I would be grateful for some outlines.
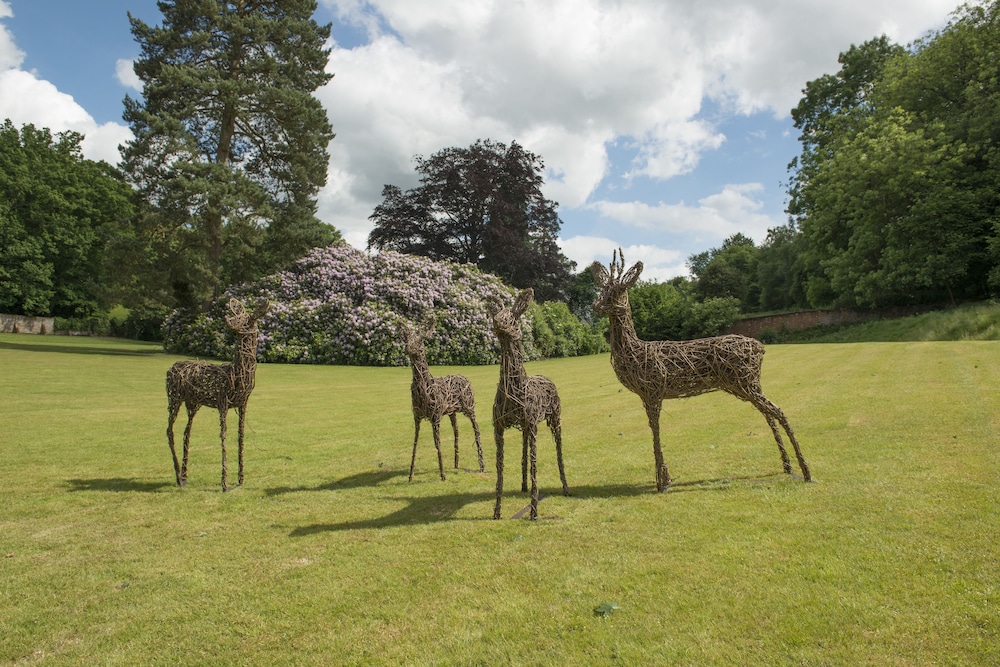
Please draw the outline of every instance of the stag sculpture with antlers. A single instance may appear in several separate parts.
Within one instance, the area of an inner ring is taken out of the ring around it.
[[[661,449],[659,420],[663,400],[693,396],[720,389],[750,403],[764,415],[777,443],[785,474],[793,472],[777,423],[781,424],[791,442],[804,479],[811,482],[811,474],[788,420],[779,407],[766,398],[761,389],[760,378],[764,347],[758,340],[739,335],[730,335],[687,341],[642,341],[636,335],[627,292],[638,280],[644,265],[640,261],[626,271],[620,248],[607,269],[595,262],[594,275],[600,293],[594,305],[595,312],[609,317],[612,366],[620,382],[642,399],[652,432],[657,492],[665,491],[672,482]]]

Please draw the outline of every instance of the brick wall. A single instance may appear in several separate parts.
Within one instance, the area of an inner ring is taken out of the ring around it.
[[[42,334],[50,334],[54,333],[54,318],[50,317],[27,317],[18,315],[0,314],[0,333],[19,333]]]
[[[934,309],[933,305],[919,307],[901,307],[875,311],[857,311],[844,309],[834,310],[813,310],[766,316],[745,318],[736,322],[721,333],[735,333],[756,337],[767,329],[775,332],[788,331],[797,331],[817,326],[842,325],[854,324],[871,320],[909,316]]]

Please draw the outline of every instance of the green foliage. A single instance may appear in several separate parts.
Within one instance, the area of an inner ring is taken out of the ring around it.
[[[1000,88],[995,65],[1000,42],[1000,3],[960,6],[945,29],[927,36],[908,51],[881,37],[841,54],[841,72],[810,82],[793,118],[802,133],[803,153],[792,165],[789,211],[806,241],[800,249],[805,278],[795,277],[796,290],[803,284],[809,305],[869,307],[982,297],[1000,286],[996,216],[1000,206],[996,175],[1000,170],[1000,155],[995,146],[1000,127],[995,110]]]
[[[724,240],[722,246],[690,257],[688,263],[696,280],[695,287],[696,294],[703,299],[722,298],[733,298],[739,301],[741,312],[755,312],[759,307],[759,294],[760,290],[757,279],[759,250],[751,239],[739,232]]]
[[[678,485],[665,494],[654,493],[650,436],[641,402],[618,384],[606,354],[531,363],[528,371],[552,377],[560,393],[570,497],[561,496],[551,437],[541,428],[538,457],[541,522],[508,519],[527,503],[509,446],[505,520],[491,521],[496,476],[467,471],[471,431],[461,431],[462,466],[441,483],[429,434],[421,434],[415,481],[407,482],[413,432],[408,369],[261,364],[247,416],[246,484],[226,494],[219,490],[220,456],[216,412],[204,407],[194,421],[188,486],[176,488],[165,436],[164,373],[177,358],[153,345],[73,337],[0,335],[0,428],[5,462],[0,468],[0,569],[0,664],[67,665],[208,664],[591,665],[992,665],[1000,661],[996,417],[1000,412],[1000,356],[991,342],[775,346],[767,350],[763,388],[790,418],[818,482],[809,485],[783,474],[770,432],[757,410],[721,392],[664,404],[667,461]],[[474,386],[484,442],[492,442],[489,414],[498,372],[496,366],[440,369],[467,375]],[[593,615],[602,601],[621,607],[606,618]],[[229,437],[235,439],[235,410],[229,417]]]
[[[739,314],[739,302],[733,297],[712,297],[699,301],[669,283],[640,282],[628,292],[634,325],[639,338],[645,340],[684,340],[717,335],[721,330],[734,322]]]
[[[416,156],[415,160],[422,185],[404,192],[397,186],[385,185],[382,201],[369,218],[375,223],[368,240],[369,247],[425,256],[434,259],[476,264],[484,271],[498,276],[517,288],[533,287],[537,301],[565,300],[574,264],[563,255],[556,241],[561,224],[556,203],[545,198],[542,192],[544,164],[540,157],[523,149],[516,141],[508,145],[487,139],[477,141],[467,148],[446,148],[427,158]]]
[[[133,258],[137,275],[135,305],[151,308],[201,306],[228,284],[253,279],[286,265],[310,249],[338,242],[339,234],[315,218],[316,194],[325,181],[328,164],[327,145],[334,135],[324,110],[312,93],[332,78],[325,71],[330,26],[319,26],[312,19],[316,0],[270,0],[261,2],[159,3],[164,24],[154,28],[130,15],[131,30],[142,51],[133,68],[143,84],[142,100],[125,97],[125,118],[136,137],[125,146],[123,169],[145,205],[138,222]]]
[[[110,281],[109,250],[121,239],[132,212],[129,188],[109,165],[83,159],[80,147],[82,134],[67,132],[54,136],[46,129],[38,129],[28,123],[19,130],[7,119],[0,128],[0,310],[17,314],[85,318],[99,316],[110,304],[108,285]]]
[[[561,302],[532,303],[530,311],[534,349],[538,358],[565,357],[594,354],[608,351],[610,347],[604,337],[604,332],[599,325],[585,325],[571,312],[566,304]],[[601,322],[607,321],[602,318]]]

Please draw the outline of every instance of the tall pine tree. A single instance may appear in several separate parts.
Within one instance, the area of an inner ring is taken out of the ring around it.
[[[194,307],[217,295],[226,284],[257,277],[299,256],[311,247],[327,245],[340,238],[336,231],[315,218],[317,191],[327,180],[328,144],[334,135],[324,109],[312,93],[333,77],[325,71],[329,50],[323,48],[331,29],[313,21],[316,0],[161,0],[162,25],[153,27],[130,15],[132,34],[142,49],[133,69],[143,83],[142,100],[126,96],[124,116],[135,136],[123,149],[123,169],[145,206],[139,222],[140,236],[148,246],[135,254],[144,258],[146,299],[155,294],[167,306]]]

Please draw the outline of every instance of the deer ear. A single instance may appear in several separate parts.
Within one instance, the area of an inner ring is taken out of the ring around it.
[[[421,324],[420,331],[421,337],[425,338],[433,332],[436,325],[436,318],[433,313],[429,313],[424,319]]]
[[[533,288],[526,288],[519,293],[515,298],[512,308],[512,312],[515,317],[520,317],[529,307],[533,300]]]
[[[608,270],[600,263],[595,261],[591,266],[593,278],[595,283],[598,288],[603,288],[610,276]]]
[[[412,328],[409,322],[405,320],[401,319],[397,324],[397,332],[401,338],[407,338],[412,330]]]
[[[484,300],[488,314],[491,318],[503,309],[504,305],[501,299],[492,294],[487,296]]]
[[[642,261],[638,262],[629,269],[622,278],[621,283],[626,289],[631,288],[638,280],[643,268]]]
[[[256,307],[254,313],[254,319],[258,320],[266,315],[269,310],[270,306],[270,301],[266,297],[262,297],[257,300]]]

